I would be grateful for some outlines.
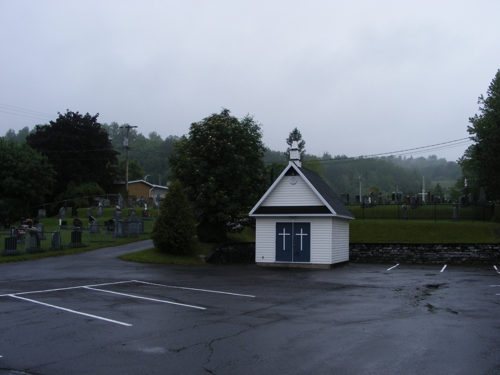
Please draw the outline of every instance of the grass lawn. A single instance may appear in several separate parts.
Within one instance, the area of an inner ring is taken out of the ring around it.
[[[350,243],[357,243],[496,243],[500,242],[500,223],[461,221],[457,222],[447,221],[440,221],[410,220],[406,221],[396,220],[358,220],[350,220]],[[217,244],[211,243],[202,243],[193,239],[192,254],[185,256],[175,256],[162,253],[154,248],[121,256],[122,260],[147,263],[190,265],[201,265],[206,264],[200,259],[200,255],[205,255]],[[65,255],[88,251],[104,247],[110,247],[151,238],[148,233],[136,238],[125,237],[117,239],[113,242],[97,242],[85,247],[55,251],[51,251],[33,254],[25,254],[14,256],[0,256],[0,262],[21,261],[36,259],[44,257]],[[255,232],[248,228],[241,233],[228,234],[228,242],[255,242]],[[57,217],[40,219],[44,225],[46,233],[58,229],[59,220]],[[99,219],[100,223],[110,219],[114,208],[104,209],[104,217]],[[69,225],[73,219],[67,218]],[[87,209],[81,209],[85,214]],[[87,220],[84,220],[84,225],[87,225]],[[157,211],[152,213],[157,216]],[[79,217],[84,217],[81,213]]]
[[[106,241],[99,241],[99,234],[92,237],[98,241],[93,241],[88,245],[81,247],[69,248],[65,248],[61,250],[53,250],[36,253],[23,253],[20,255],[0,255],[0,263],[31,260],[49,257],[59,256],[84,252],[106,247],[112,247],[143,240],[151,238],[149,234],[143,234],[138,237],[117,237],[115,240],[109,241],[110,235],[106,235]],[[44,224],[44,229],[46,234],[59,230],[59,218],[57,217],[41,218],[40,223]],[[114,208],[105,208],[103,211],[103,217],[97,219],[101,225],[106,221],[113,217]],[[87,208],[82,208],[78,210],[78,217],[81,218],[85,229],[88,224],[88,219],[86,218]],[[153,221],[147,221],[144,229],[148,232],[152,232]],[[5,236],[9,236],[10,231],[6,230],[0,237],[0,241],[4,241]],[[68,217],[62,220],[67,221],[68,226],[72,225],[73,218]],[[136,214],[140,217],[142,210],[139,208],[135,208]],[[152,215],[157,216],[157,210],[149,209]],[[122,214],[125,218],[128,214],[127,209],[125,209]],[[21,223],[17,222],[13,226],[19,227]],[[95,212],[93,215],[96,216]]]

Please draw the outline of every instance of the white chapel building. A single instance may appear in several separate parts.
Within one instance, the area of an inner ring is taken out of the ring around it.
[[[293,142],[290,152],[290,159],[289,164],[250,212],[249,216],[256,218],[256,264],[264,266],[293,266],[330,267],[337,263],[349,261],[349,220],[355,219],[353,215],[327,184],[316,172],[302,167],[297,142]]]

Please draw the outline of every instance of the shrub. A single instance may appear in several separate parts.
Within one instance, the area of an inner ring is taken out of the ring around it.
[[[174,181],[169,188],[168,192],[160,207],[160,213],[158,218],[155,223],[151,237],[156,248],[163,252],[175,255],[182,255],[190,253],[191,247],[191,241],[194,234],[195,223],[191,206],[179,181]]]

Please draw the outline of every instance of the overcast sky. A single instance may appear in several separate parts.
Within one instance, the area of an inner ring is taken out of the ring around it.
[[[379,154],[412,149],[406,156],[418,157],[433,154],[453,161],[461,156],[469,143],[451,143],[431,148],[424,147],[467,138],[468,118],[478,113],[477,96],[484,94],[500,66],[500,1],[438,1],[291,1],[188,1],[70,1],[0,0],[0,137],[9,129],[17,130],[47,123],[65,109],[99,115],[100,123],[134,124],[143,136],[155,131],[163,137],[188,134],[190,124],[226,108],[239,119],[250,113],[262,126],[264,144],[273,150],[285,151],[287,134],[296,127],[301,131],[308,153],[355,156]]]

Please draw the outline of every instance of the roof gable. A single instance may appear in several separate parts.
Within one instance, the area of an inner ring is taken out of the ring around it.
[[[352,214],[326,183],[317,173],[306,168],[300,167],[293,163],[290,163],[249,213],[250,216],[288,214],[300,214],[304,215],[308,214],[326,216],[333,216],[354,219]],[[292,171],[297,174],[297,184],[300,178],[308,186],[310,194],[304,194],[298,199],[296,204],[287,205],[286,199],[284,206],[280,206],[280,200],[276,198],[275,194],[286,194],[290,185],[286,183],[285,178],[289,179]]]

